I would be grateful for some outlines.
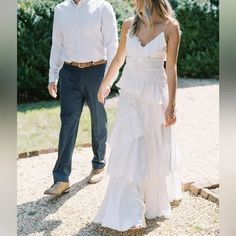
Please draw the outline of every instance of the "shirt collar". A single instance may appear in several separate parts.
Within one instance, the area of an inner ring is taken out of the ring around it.
[[[80,0],[78,4],[88,2],[90,0]],[[79,6],[72,0],[70,0],[74,7],[75,6]]]

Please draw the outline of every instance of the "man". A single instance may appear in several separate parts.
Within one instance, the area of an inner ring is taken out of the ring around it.
[[[88,182],[93,183],[99,182],[103,177],[105,162],[105,144],[107,137],[107,121],[106,112],[103,105],[97,101],[97,93],[105,72],[110,64],[116,52],[118,46],[117,25],[115,15],[112,6],[106,0],[66,0],[55,7],[53,27],[52,44],[50,59],[49,82],[48,89],[50,94],[55,98],[57,95],[57,82],[60,77],[60,104],[61,110],[60,114],[61,122],[61,126],[58,149],[58,157],[53,172],[54,184],[43,193],[50,195],[60,195],[70,188],[69,180],[69,176],[71,172],[71,161],[77,134],[79,122],[84,103],[86,102],[89,108],[91,116],[92,132],[92,147],[94,156],[92,160],[92,170]]]

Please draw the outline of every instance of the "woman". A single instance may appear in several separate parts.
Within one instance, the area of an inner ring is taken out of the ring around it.
[[[145,217],[150,218],[161,216],[168,217],[171,211],[170,201],[182,198],[181,186],[176,175],[177,156],[172,125],[176,122],[175,107],[177,75],[177,58],[180,39],[180,32],[178,22],[173,17],[173,12],[168,0],[135,0],[135,4],[137,15],[124,21],[122,27],[119,48],[105,77],[98,92],[98,99],[102,104],[109,93],[112,79],[126,59],[126,64],[121,78],[117,85],[120,89],[119,104],[114,128],[108,140],[112,148],[107,171],[110,177],[106,195],[94,221],[105,227],[123,231],[145,227]],[[163,65],[166,60],[166,71]]]

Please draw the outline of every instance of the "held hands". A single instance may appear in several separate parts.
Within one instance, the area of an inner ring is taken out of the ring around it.
[[[109,94],[111,90],[109,85],[103,80],[99,89],[97,97],[98,97],[98,101],[103,104],[104,104],[105,99]]]
[[[58,97],[57,96],[57,86],[56,82],[50,82],[48,85],[48,90],[50,95],[54,98]]]
[[[168,105],[168,106],[165,112],[165,127],[169,127],[174,124],[176,123],[176,114],[175,107],[173,106]]]

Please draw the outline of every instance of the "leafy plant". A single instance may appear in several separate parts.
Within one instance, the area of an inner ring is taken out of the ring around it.
[[[182,32],[180,49],[179,53],[178,68],[180,76],[197,77],[210,77],[219,74],[219,14],[218,1],[216,0],[207,1],[205,0],[200,1],[192,0],[182,0],[176,8],[175,10],[177,18],[180,23]]]
[[[47,89],[48,80],[49,60],[51,44],[51,39],[54,7],[62,0],[19,0],[17,13],[18,21],[17,31],[18,39],[18,102],[44,100],[50,98]],[[182,33],[178,64],[179,76],[198,77],[209,77],[219,74],[218,64],[219,64],[219,0],[170,0],[176,13],[177,18],[180,22]],[[134,12],[131,0],[109,0],[115,10],[119,32],[123,20],[133,15]],[[123,68],[121,68],[118,78],[120,77]],[[117,91],[117,89],[114,85],[112,90]]]
[[[58,0],[43,0],[39,1],[33,0],[19,0],[17,13],[18,21],[17,31],[18,39],[18,46],[17,44],[18,52],[18,100],[19,102],[28,101],[36,101],[50,98],[47,89],[48,80],[49,60],[51,44],[51,39],[54,7],[62,1]],[[134,13],[127,0],[123,2],[116,0],[110,0],[110,1],[114,8],[117,19],[119,32],[123,20]]]

